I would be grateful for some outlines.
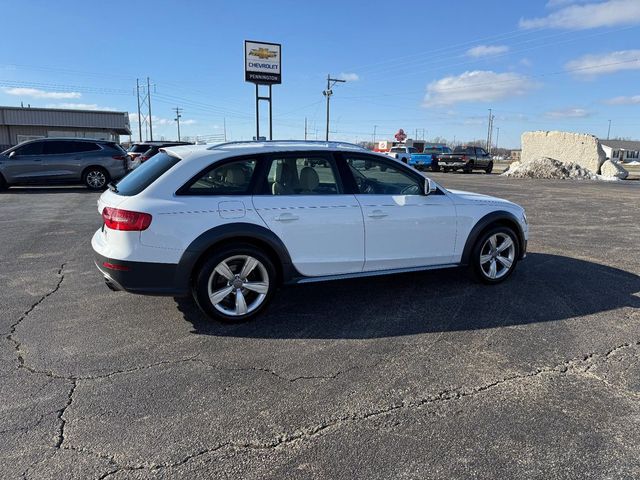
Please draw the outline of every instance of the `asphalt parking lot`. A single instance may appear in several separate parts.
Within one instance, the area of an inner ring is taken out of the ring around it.
[[[519,180],[490,175],[433,174],[446,186],[502,196],[526,206],[531,226],[529,254],[509,281],[494,288],[475,284],[461,271],[432,272],[290,287],[281,290],[265,316],[249,324],[229,326],[206,322],[190,301],[109,292],[93,265],[89,238],[100,224],[95,195],[81,188],[13,188],[0,195],[1,313],[0,387],[0,478],[154,478],[316,478],[339,479],[368,478],[515,478],[640,478],[640,183],[615,184],[568,181]]]

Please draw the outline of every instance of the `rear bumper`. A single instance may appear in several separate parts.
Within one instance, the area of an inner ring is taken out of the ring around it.
[[[439,165],[442,167],[463,168],[467,166],[468,165],[464,162],[449,162],[440,160]]]
[[[121,290],[137,294],[167,296],[183,296],[189,293],[183,282],[177,281],[178,268],[177,264],[124,261],[105,257],[96,253],[94,258],[96,266],[103,276],[108,287],[114,290]]]

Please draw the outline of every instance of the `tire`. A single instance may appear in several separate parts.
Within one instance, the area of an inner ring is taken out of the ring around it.
[[[486,230],[478,239],[473,249],[470,261],[473,272],[479,281],[486,284],[495,284],[500,283],[508,278],[514,272],[519,256],[519,246],[517,237],[513,230],[507,227],[498,226]]]
[[[196,273],[192,289],[193,296],[197,304],[204,313],[212,319],[227,323],[239,323],[247,321],[259,315],[266,307],[270,301],[276,288],[277,275],[273,262],[263,251],[251,245],[244,245],[240,244],[223,248],[206,259]],[[243,273],[244,268],[249,268],[248,273]],[[253,285],[249,289],[246,285]]]
[[[83,174],[82,180],[86,187],[92,190],[98,191],[106,188],[110,180],[110,176],[106,170],[100,167],[88,167]]]
[[[445,167],[441,170],[445,173],[449,173],[450,169]]]
[[[2,191],[7,190],[9,186],[3,176],[0,173],[0,191]]]
[[[492,172],[493,166],[493,161],[490,161],[488,165],[485,169],[485,173],[488,174],[490,174]]]
[[[474,163],[469,163],[468,166],[464,167],[462,170],[464,174],[468,174],[472,173],[474,165],[472,164]]]
[[[434,172],[439,172],[441,170],[439,165],[437,164],[433,164],[432,162],[431,167],[431,171]]]

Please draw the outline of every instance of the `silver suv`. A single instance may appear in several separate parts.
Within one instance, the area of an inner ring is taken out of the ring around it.
[[[25,142],[0,153],[0,189],[13,185],[37,184],[72,183],[83,182],[89,189],[98,190],[105,188],[110,181],[123,177],[127,172],[128,155],[121,146],[114,142],[109,141],[65,138],[47,138]]]

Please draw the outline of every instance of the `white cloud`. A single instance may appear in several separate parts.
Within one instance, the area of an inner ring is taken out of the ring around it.
[[[635,105],[640,104],[640,95],[635,95],[633,96],[620,96],[609,99],[603,102],[610,105]]]
[[[341,73],[338,78],[342,80],[349,81],[349,82],[353,81],[357,81],[360,79],[359,78],[358,74],[354,73]]]
[[[534,83],[525,76],[515,73],[498,73],[491,71],[468,71],[458,76],[450,76],[430,83],[427,87],[427,91],[424,101],[425,106],[449,105],[461,102],[488,102],[525,94],[535,87]]]
[[[96,104],[78,103],[58,103],[54,104],[49,104],[44,107],[49,108],[71,109],[84,110],[95,110],[112,111],[116,111],[116,109],[109,107],[103,107]]]
[[[188,119],[184,120],[181,120],[180,124],[183,125],[192,125],[197,123],[197,121],[193,119]]]
[[[546,7],[551,9],[556,8],[566,7],[568,5],[579,3],[592,3],[598,0],[548,0]]]
[[[522,18],[519,23],[520,27],[525,29],[544,28],[557,28],[575,30],[603,27],[611,27],[621,25],[630,25],[640,23],[640,0],[608,0],[597,3],[590,3],[582,5],[571,4],[544,17],[526,19]]]
[[[546,112],[546,116],[552,118],[584,118],[590,116],[591,114],[590,112],[584,109],[580,108],[569,108],[565,109]]]
[[[469,49],[466,53],[466,55],[472,57],[477,58],[485,56],[500,54],[509,51],[509,47],[505,45],[479,45]]]
[[[64,99],[80,98],[82,95],[78,92],[51,92],[33,88],[11,87],[13,88],[4,88],[3,90],[6,94],[16,96],[23,96],[37,98]]]
[[[565,64],[565,69],[572,71],[573,75],[590,77],[602,74],[607,74],[625,70],[635,70],[640,69],[640,50],[627,50],[598,54],[590,54],[571,61]]]

